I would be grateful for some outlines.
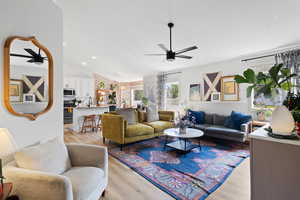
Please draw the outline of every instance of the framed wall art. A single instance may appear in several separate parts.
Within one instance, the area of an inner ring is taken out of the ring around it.
[[[212,93],[211,94],[211,102],[220,102],[221,98],[221,96],[220,92],[214,92]]]
[[[221,100],[224,101],[238,101],[240,100],[239,95],[239,85],[235,82],[234,77],[235,76],[223,76],[221,79]]]
[[[189,97],[190,101],[201,101],[201,85],[199,84],[190,84],[189,91]]]
[[[22,102],[23,92],[23,84],[22,80],[11,79],[10,82],[9,87],[10,101],[13,102]]]
[[[203,75],[204,83],[204,87],[203,85],[204,90],[204,94],[203,99],[205,101],[211,101],[211,97],[212,93],[217,92],[221,92],[221,74],[223,73],[219,72],[216,72],[212,73],[207,73]]]

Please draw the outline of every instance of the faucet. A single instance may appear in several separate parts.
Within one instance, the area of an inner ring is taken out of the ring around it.
[[[93,97],[89,96],[88,107],[91,107],[92,103],[92,98]]]

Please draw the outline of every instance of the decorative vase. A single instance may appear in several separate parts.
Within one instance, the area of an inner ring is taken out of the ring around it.
[[[185,126],[180,126],[180,130],[179,133],[181,134],[185,134],[186,132],[187,127]]]
[[[291,135],[291,134],[295,127],[295,122],[293,117],[291,113],[286,106],[277,106],[275,110],[273,111],[271,123],[271,127],[274,134],[285,135]]]

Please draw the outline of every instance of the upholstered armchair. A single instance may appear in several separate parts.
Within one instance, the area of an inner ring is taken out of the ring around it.
[[[61,145],[53,144],[46,146],[48,147],[42,146],[40,152],[36,152],[39,148],[39,146],[21,153],[15,155],[16,160],[8,164],[3,170],[8,181],[13,183],[14,190],[13,193],[18,195],[23,200],[97,200],[104,194],[108,181],[108,155],[106,147],[102,147],[93,145],[73,144]],[[53,148],[57,148],[57,152],[53,152]],[[37,170],[34,168],[42,168],[45,170]],[[44,157],[38,159],[39,155]],[[42,163],[47,161],[49,163]],[[48,148],[49,152],[46,151]]]

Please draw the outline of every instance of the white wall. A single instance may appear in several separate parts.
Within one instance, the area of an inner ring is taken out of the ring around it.
[[[175,71],[169,71],[170,73],[175,72],[181,72],[181,73],[170,75],[167,80],[167,82],[178,81],[180,86],[179,96],[180,94],[179,106],[168,105],[167,107],[172,110],[182,111],[183,108],[190,108],[196,110],[202,110],[211,113],[217,113],[227,115],[233,110],[245,113],[254,114],[253,110],[251,109],[251,105],[250,100],[246,96],[246,90],[247,84],[240,84],[240,101],[220,102],[191,101],[189,99],[189,88],[190,84],[200,83],[201,87],[202,99],[203,97],[203,74],[208,73],[218,72],[222,72],[222,76],[227,76],[231,75],[240,74],[247,68],[252,68],[256,71],[265,71],[269,69],[274,63],[274,58],[269,58],[261,60],[253,61],[246,63],[241,62],[242,57],[233,59],[221,62],[198,66],[174,70]],[[149,75],[144,77],[144,83],[144,88],[157,88],[156,82],[150,81],[145,81],[149,79],[148,77],[154,77],[157,75]],[[246,57],[257,56],[255,55],[250,55]],[[271,51],[267,53],[274,53]]]
[[[249,113],[248,101],[246,97],[246,85],[240,85],[240,101],[225,102],[221,102],[189,101],[189,85],[191,84],[200,83],[202,88],[201,87],[202,96],[203,98],[203,74],[207,73],[220,72],[222,73],[222,76],[226,76],[238,74],[242,73],[246,68],[242,63],[241,65],[240,59],[231,60],[202,66],[192,67],[180,70],[182,73],[177,75],[180,83],[180,102],[187,103],[189,108],[199,110],[203,110],[207,112],[214,113],[224,114],[228,115],[232,110],[239,111],[245,113]]]
[[[0,108],[0,127],[8,128],[12,134],[18,146],[21,147],[32,144],[41,140],[46,140],[58,136],[63,137],[63,105],[62,90],[63,86],[62,45],[63,41],[62,12],[51,0],[28,0],[24,1],[18,0],[1,0],[0,7],[0,22],[1,26],[0,33],[1,46],[0,51],[0,61],[1,65],[0,70],[0,82],[3,83],[3,49],[4,43],[7,37],[16,35],[23,36],[36,36],[37,39],[50,50],[54,59],[54,103],[51,110],[34,121],[31,121],[26,118],[17,117],[10,114],[3,105],[3,98],[2,94],[3,88],[3,84],[0,84],[1,95],[0,96],[1,103]]]

